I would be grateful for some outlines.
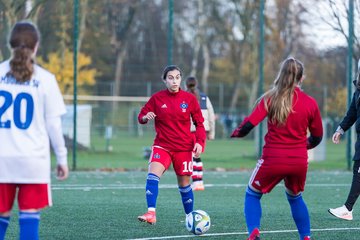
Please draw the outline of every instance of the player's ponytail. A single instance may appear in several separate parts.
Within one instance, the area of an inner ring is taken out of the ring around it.
[[[186,85],[187,91],[191,93],[197,97],[195,98],[197,98],[199,102],[200,100],[200,93],[197,87],[197,81],[195,77],[191,76],[189,76],[186,80]]]
[[[11,32],[9,40],[9,44],[11,48],[12,52],[12,56],[10,62],[10,70],[9,74],[13,76],[16,80],[20,82],[24,82],[29,81],[34,71],[34,61],[35,53],[40,36],[36,26],[29,22],[24,21],[16,23]]]
[[[281,125],[285,124],[288,116],[292,110],[292,103],[293,93],[295,88],[300,82],[302,78],[303,72],[303,67],[301,62],[296,60],[292,57],[285,60],[282,64],[277,77],[274,81],[273,88],[268,91],[263,95],[265,102],[265,106],[268,111],[268,117],[270,121],[274,124]]]

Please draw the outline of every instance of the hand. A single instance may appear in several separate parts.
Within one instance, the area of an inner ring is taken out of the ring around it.
[[[230,137],[233,138],[237,137],[240,138],[244,137],[248,134],[247,133],[241,132],[239,131],[244,129],[241,129],[247,125],[250,125],[250,129],[247,130],[249,131],[255,126],[249,121],[249,117],[245,117],[243,121],[241,123],[233,132]],[[246,127],[249,128],[249,126]]]
[[[203,148],[202,147],[199,143],[195,143],[195,145],[193,149],[194,156],[195,158],[199,158],[201,153],[202,153]]]
[[[338,144],[340,142],[341,134],[340,132],[335,132],[332,137],[332,139],[333,143]]]
[[[154,119],[156,116],[156,114],[152,112],[148,112],[144,117],[143,115],[143,120],[145,121]]]
[[[59,165],[61,164],[57,165],[57,179],[62,181],[63,180],[67,179],[69,174],[69,170],[67,165]]]
[[[207,131],[206,136],[207,134],[207,140],[214,140],[214,136],[213,136],[209,133]]]
[[[232,133],[230,137],[233,138],[241,137],[240,134],[240,128],[236,128]]]

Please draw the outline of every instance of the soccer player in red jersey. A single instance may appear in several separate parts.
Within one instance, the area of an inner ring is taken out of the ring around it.
[[[301,90],[300,85],[304,78],[304,68],[301,62],[293,58],[288,58],[282,64],[277,77],[274,82],[273,87],[269,90],[261,97],[251,114],[243,120],[239,127],[234,130],[231,137],[244,137],[257,125],[267,117],[267,123],[268,131],[265,137],[265,141],[261,158],[259,159],[250,179],[246,190],[244,211],[250,240],[255,239],[260,239],[260,232],[261,206],[260,199],[264,193],[269,193],[280,181],[284,180],[287,198],[291,209],[292,215],[297,227],[301,240],[306,240],[310,239],[310,222],[308,210],[301,194],[304,190],[308,165],[308,159],[307,150],[315,147],[321,142],[323,134],[322,122],[320,112],[316,101]],[[311,134],[307,137],[308,132]]]
[[[156,224],[156,202],[158,194],[158,185],[161,177],[172,163],[176,175],[184,209],[187,215],[193,210],[194,197],[190,183],[193,169],[192,164],[192,154],[198,157],[203,152],[205,144],[206,136],[203,121],[204,121],[199,104],[195,96],[179,88],[182,80],[180,68],[174,65],[170,65],[165,68],[162,77],[167,89],[155,93],[143,107],[138,116],[138,120],[140,124],[146,124],[150,120],[154,120],[156,133],[149,162],[148,173],[146,183],[146,196],[148,212],[143,215],[138,216],[138,220],[152,224]],[[190,132],[191,118],[196,127],[195,133]]]

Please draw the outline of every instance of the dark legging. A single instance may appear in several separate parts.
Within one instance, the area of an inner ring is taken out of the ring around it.
[[[350,191],[347,199],[345,205],[349,211],[352,211],[354,205],[360,194],[360,172],[359,174],[360,168],[360,161],[354,161],[353,168],[353,177]]]

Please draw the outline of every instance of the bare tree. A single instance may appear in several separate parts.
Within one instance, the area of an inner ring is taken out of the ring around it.
[[[77,44],[77,48],[80,53],[81,49],[81,48],[84,37],[86,30],[86,22],[88,10],[88,0],[81,0],[80,3],[80,20],[79,31],[79,35]]]
[[[31,19],[35,24],[37,21],[37,17],[42,6],[47,0],[30,0],[22,1],[4,0],[0,0],[0,18],[3,20],[0,20],[0,30],[3,34],[2,35],[6,38],[12,27],[16,22],[22,19],[27,19],[25,18]],[[0,50],[0,60],[3,60],[6,55],[8,54],[6,47]]]
[[[123,65],[127,51],[128,37],[130,30],[130,28],[134,18],[136,10],[136,5],[133,1],[129,0],[122,1],[108,1],[107,10],[109,24],[111,35],[111,45],[113,46],[116,57],[115,79],[113,96],[119,96],[121,92],[120,90],[122,74],[123,70]]]
[[[348,0],[323,0],[315,2],[317,3],[313,5],[313,1],[307,1],[306,4],[308,10],[314,20],[326,26],[335,33],[337,33],[344,37],[347,43],[349,37],[348,24],[349,9]],[[354,1],[354,34],[353,38],[354,42],[354,60],[359,59],[360,57],[360,40],[358,36],[360,32],[360,22],[358,21],[360,14],[360,1]],[[312,5],[312,8],[308,7]],[[317,14],[311,14],[315,12]]]
[[[202,70],[201,79],[202,90],[206,93],[208,92],[208,80],[210,68],[211,58],[210,52],[207,43],[207,38],[205,34],[206,30],[206,26],[207,16],[204,9],[204,0],[199,0],[197,6],[197,12],[196,17],[197,21],[195,33],[195,40],[193,45],[194,51],[194,55],[192,61],[191,67],[191,71],[190,75],[195,76],[197,75],[197,71],[199,59],[199,53],[202,52],[202,57],[204,62]]]
[[[232,52],[232,57],[233,61],[237,64],[236,69],[236,74],[237,78],[235,82],[234,87],[232,98],[230,105],[230,111],[235,111],[236,107],[242,89],[246,91],[244,92],[250,97],[257,87],[257,80],[252,79],[252,84],[250,85],[245,84],[245,77],[244,70],[245,64],[250,63],[250,65],[255,66],[255,64],[251,64],[248,60],[252,59],[256,61],[256,58],[250,56],[255,52],[250,51],[253,42],[256,42],[256,36],[253,28],[256,21],[258,12],[258,8],[257,3],[249,0],[231,0],[234,6],[234,10],[233,14],[238,18],[239,29],[241,33],[242,37],[239,39],[238,33],[232,29],[231,30],[232,37],[230,40],[234,42],[231,45],[233,49]]]

